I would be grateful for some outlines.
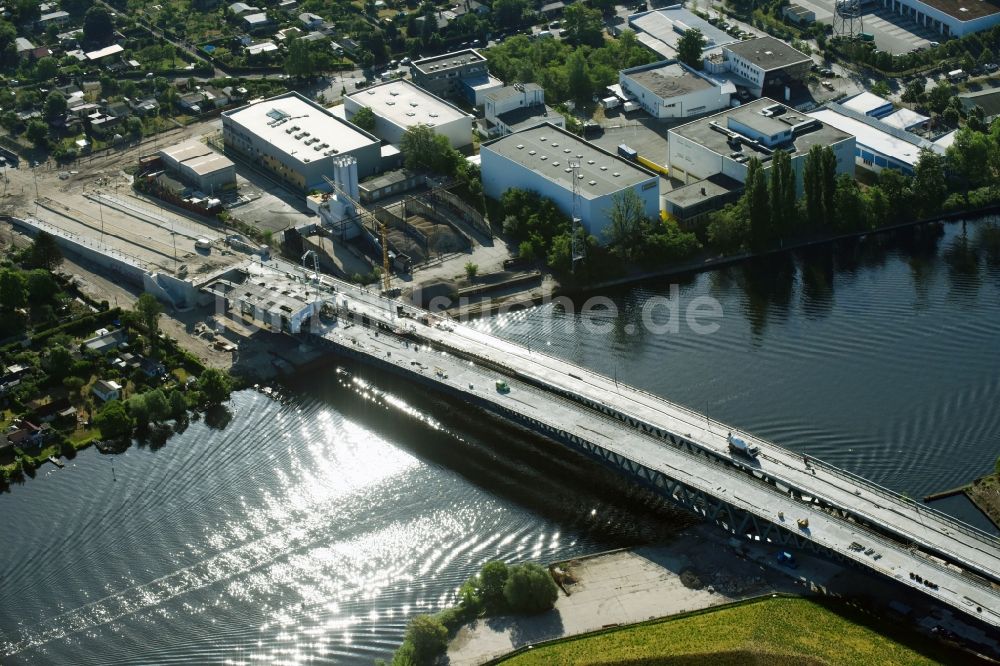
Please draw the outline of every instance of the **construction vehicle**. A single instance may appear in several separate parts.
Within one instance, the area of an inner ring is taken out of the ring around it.
[[[510,392],[510,388],[507,382],[503,380],[496,380],[496,389],[498,393],[505,394]]]
[[[356,212],[360,215],[366,215],[372,223],[374,228],[379,230],[380,243],[382,252],[382,270],[381,279],[383,292],[389,292],[391,288],[391,268],[388,243],[388,226],[382,222],[370,211],[365,208],[327,176],[323,175],[324,181],[339,195],[356,208]]]

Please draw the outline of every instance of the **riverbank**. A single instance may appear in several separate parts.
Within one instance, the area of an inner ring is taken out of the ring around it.
[[[711,526],[699,525],[683,531],[666,543],[601,553],[554,564],[551,569],[560,572],[561,591],[553,611],[535,616],[508,616],[479,619],[465,625],[457,631],[448,648],[449,663],[455,666],[483,663],[535,643],[713,607],[739,600],[777,593],[795,594],[825,591],[842,570],[838,566],[803,554],[796,570],[771,567],[773,558],[767,550],[731,540],[726,534]]]
[[[996,527],[1000,530],[1000,473],[994,473],[980,477],[965,485],[928,495],[923,500],[927,502],[962,494]]]
[[[559,282],[552,274],[545,274],[555,284],[544,294],[534,293],[530,290],[491,301],[459,304],[448,310],[458,320],[492,315],[498,312],[527,308],[543,302],[546,297],[555,296],[580,297],[600,290],[627,286],[646,281],[695,274],[736,265],[751,260],[779,256],[794,251],[831,245],[840,242],[861,239],[870,236],[878,236],[935,223],[952,222],[1000,213],[1000,203],[975,209],[958,211],[881,227],[876,229],[840,234],[820,234],[806,237],[759,252],[746,251],[727,255],[719,255],[703,253],[690,259],[652,270],[630,272],[622,276],[581,285]]]

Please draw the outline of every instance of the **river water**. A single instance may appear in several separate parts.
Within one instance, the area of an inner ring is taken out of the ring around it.
[[[50,466],[0,498],[0,657],[3,663],[283,662],[364,663],[392,654],[409,616],[449,605],[459,583],[489,558],[553,560],[657,538],[669,532],[673,521],[660,505],[640,495],[621,497],[606,476],[576,462],[534,453],[542,443],[414,391],[403,382],[358,370],[371,383],[336,375],[331,367],[300,378],[285,404],[248,390],[235,395],[227,417],[195,421],[158,449],[140,445],[117,457],[83,451],[61,471]],[[714,298],[724,313],[714,334],[699,335],[682,322],[677,333],[653,334],[643,324],[643,304],[672,292],[667,280],[602,293],[619,313],[574,314],[582,304],[550,304],[474,323],[498,334],[576,361],[914,496],[960,484],[990,469],[1000,447],[1000,225],[988,220],[934,227],[702,273],[682,279],[675,299],[683,307],[700,297]],[[947,508],[975,521],[968,508],[953,502]]]

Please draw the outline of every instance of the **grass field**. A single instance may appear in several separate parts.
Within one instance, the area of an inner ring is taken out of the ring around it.
[[[750,664],[765,664],[769,666],[800,665],[907,665],[977,663],[966,654],[950,650],[914,633],[904,632],[886,620],[876,627],[870,618],[848,608],[837,607],[836,611],[810,600],[793,598],[773,598],[713,611],[613,630],[581,638],[535,648],[502,662],[506,666],[521,666],[573,664],[663,664],[691,666],[742,666]]]

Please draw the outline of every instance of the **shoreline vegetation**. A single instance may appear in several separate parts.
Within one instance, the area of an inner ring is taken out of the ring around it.
[[[450,637],[464,624],[478,618],[508,614],[535,615],[552,610],[558,597],[559,589],[550,569],[532,562],[509,565],[501,561],[492,561],[484,564],[479,573],[466,580],[458,591],[458,603],[433,615],[416,615],[408,624],[403,643],[396,651],[391,662],[391,666],[419,666],[435,663],[447,648]],[[376,666],[386,666],[384,661],[376,660]]]
[[[961,494],[965,495],[974,506],[996,527],[1000,530],[1000,457],[998,457],[993,472],[975,479],[964,485],[928,495],[923,500],[927,502]]]
[[[192,413],[221,424],[226,418],[215,413],[234,387],[230,375],[206,366],[158,329],[162,307],[152,295],[142,294],[131,311],[110,307],[107,301],[96,302],[78,289],[72,281],[56,272],[63,258],[52,236],[41,232],[26,250],[11,252],[0,265],[0,493],[34,475],[38,467],[49,461],[61,467],[60,456],[70,459],[93,443],[103,454],[123,451],[136,442],[159,448],[172,432],[185,428]]]

